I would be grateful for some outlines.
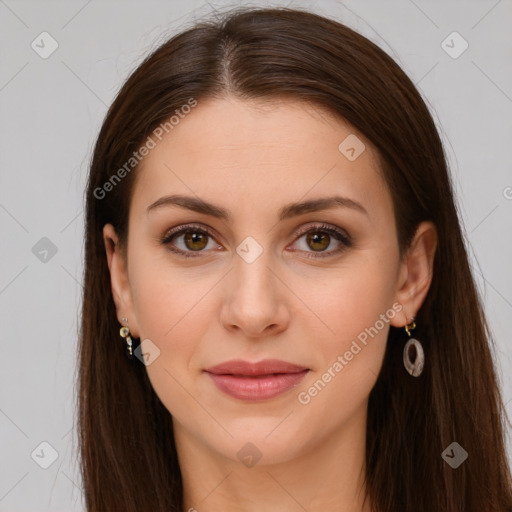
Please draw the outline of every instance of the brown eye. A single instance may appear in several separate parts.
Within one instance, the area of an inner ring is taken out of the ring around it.
[[[208,234],[196,231],[192,232],[193,231],[187,231],[184,236],[184,240],[185,246],[189,249],[193,251],[197,251],[201,250],[205,248],[208,242]]]
[[[351,238],[343,229],[323,224],[317,226],[301,229],[297,235],[296,248],[291,250],[303,252],[307,258],[322,258],[336,255],[351,247],[353,242]]]
[[[214,237],[212,233],[203,228],[192,225],[186,225],[173,230],[166,235],[161,241],[163,245],[167,246],[170,251],[185,257],[189,257],[200,256],[204,253],[208,253],[210,249],[220,247],[214,241]]]
[[[307,234],[306,241],[309,247],[315,251],[323,251],[329,247],[330,243],[330,235],[324,232],[319,231],[317,232],[312,232]]]

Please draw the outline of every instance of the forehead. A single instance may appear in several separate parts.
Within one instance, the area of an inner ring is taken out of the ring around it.
[[[291,101],[258,102],[228,98],[202,100],[187,114],[185,114],[139,164],[131,208],[144,208],[165,194],[184,193],[201,197],[214,203],[233,204],[265,210],[276,209],[284,203],[337,193],[360,202],[389,210],[392,202],[377,165],[376,152],[366,140],[348,124],[325,110],[303,102]]]

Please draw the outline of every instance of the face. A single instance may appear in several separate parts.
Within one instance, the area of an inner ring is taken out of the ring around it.
[[[250,441],[262,455],[261,463],[283,462],[297,457],[360,421],[363,429],[368,397],[380,370],[390,325],[403,326],[419,306],[409,300],[407,264],[400,262],[391,196],[377,168],[375,151],[360,133],[324,111],[299,102],[282,102],[267,106],[233,99],[202,100],[144,159],[138,173],[131,200],[126,264],[115,249],[109,255],[112,285],[119,318],[127,317],[132,334],[144,342],[150,355],[146,369],[155,391],[173,417],[176,435],[188,438],[219,456],[238,461],[240,449]],[[213,377],[206,369],[235,359],[253,363],[268,359],[290,363],[306,370],[278,377],[232,377]],[[190,198],[189,208],[163,198],[178,195]],[[106,225],[104,237],[116,239],[112,226]],[[338,199],[321,205],[313,202],[334,197]]]

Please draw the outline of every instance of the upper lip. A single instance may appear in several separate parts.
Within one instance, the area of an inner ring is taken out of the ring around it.
[[[258,362],[252,363],[248,361],[240,360],[230,360],[206,369],[205,371],[215,374],[228,374],[235,375],[254,376],[289,373],[296,373],[309,369],[305,367],[298,365],[275,359],[267,359]]]

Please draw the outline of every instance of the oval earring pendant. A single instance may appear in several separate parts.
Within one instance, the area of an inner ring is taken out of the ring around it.
[[[422,373],[424,366],[424,361],[425,361],[423,348],[421,344],[418,340],[412,338],[407,341],[404,347],[403,356],[403,362],[406,369],[409,374],[414,377],[418,377]],[[411,347],[414,347],[416,356],[415,354],[414,360],[411,359]]]

